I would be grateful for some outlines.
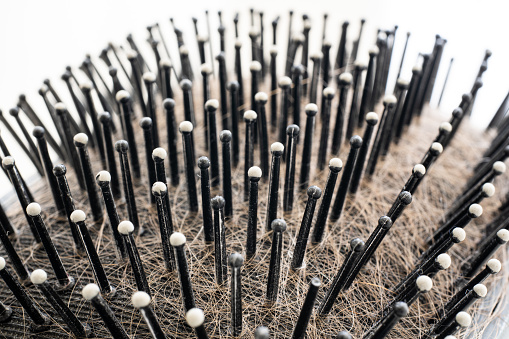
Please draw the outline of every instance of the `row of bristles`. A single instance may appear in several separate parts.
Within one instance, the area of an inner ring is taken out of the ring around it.
[[[365,246],[359,239],[352,240],[352,250],[335,280],[326,297],[329,303],[329,310],[323,311],[327,306],[325,300],[320,309],[323,314],[328,313],[339,292],[348,288],[364,265],[371,257],[392,224],[411,200],[411,195],[431,164],[442,151],[442,144],[446,145],[456,130],[463,115],[463,110],[471,109],[471,98],[467,97],[461,102],[462,109],[455,110],[451,124],[442,124],[439,135],[420,165],[415,167],[411,177],[388,215],[380,219],[379,225]],[[216,241],[216,279],[220,284],[225,280],[226,270],[226,260],[224,238],[224,215],[228,215],[228,200],[218,197],[210,200],[210,189],[207,197],[208,177],[208,168],[212,164],[212,186],[219,184],[219,167],[217,155],[217,138],[215,124],[215,116],[219,103],[214,100],[207,100],[205,111],[208,122],[207,135],[208,145],[212,161],[202,157],[198,163],[201,173],[203,202],[204,226],[204,235],[207,241]],[[148,73],[142,77],[147,86],[147,104],[142,100],[138,100],[146,117],[139,123],[144,131],[147,150],[147,161],[148,171],[154,194],[154,199],[157,204],[161,230],[163,251],[168,269],[174,261],[172,248],[168,246],[171,241],[171,214],[166,196],[166,178],[164,170],[165,151],[159,148],[152,152],[153,146],[158,145],[157,124],[155,117],[155,108],[152,96],[153,90],[152,85],[158,78]],[[139,290],[150,292],[142,268],[132,237],[125,238],[118,233],[111,219],[116,214],[113,196],[117,196],[120,192],[118,177],[115,188],[112,172],[116,170],[116,166],[110,166],[115,163],[110,129],[111,117],[106,113],[94,118],[103,122],[104,146],[98,146],[103,163],[107,160],[110,173],[103,172],[98,178],[104,196],[104,200],[116,238],[116,242],[123,257],[129,256],[132,264]],[[260,144],[262,144],[267,128],[263,123],[265,112],[264,106],[268,97],[253,89],[255,99],[257,114],[252,111],[248,111],[244,113],[246,124],[246,144],[245,196],[250,201],[247,252],[256,250],[256,213],[257,183],[263,173],[269,172],[248,165],[253,163],[254,137],[258,134],[254,129],[254,122],[259,121]],[[139,226],[133,193],[130,170],[127,154],[130,150],[132,168],[135,177],[139,177],[139,160],[133,160],[138,158],[131,122],[132,102],[129,93],[121,90],[115,91],[123,116],[121,121],[124,134],[129,143],[122,141],[117,142],[115,146],[120,155],[121,169],[124,188],[131,223],[126,221],[124,228],[128,225],[132,228],[131,232],[127,231],[127,236]],[[63,139],[68,141],[64,145],[74,164],[80,185],[86,188],[89,195],[89,199],[95,220],[102,218],[103,213],[93,181],[93,176],[86,148],[88,138],[86,134],[77,134],[72,139],[70,119],[67,111],[61,103],[54,106],[54,110],[62,128],[61,132],[65,134]],[[272,301],[276,301],[279,275],[273,267],[279,267],[278,262],[281,256],[282,244],[281,233],[286,227],[284,221],[274,218],[277,214],[277,201],[279,182],[279,160],[285,149],[281,143],[276,143],[271,146],[273,158],[270,173],[271,180],[269,196],[267,226],[273,225],[273,249],[271,255],[271,267],[268,280],[267,298]],[[469,206],[486,195],[487,187],[481,195],[472,197],[462,204],[455,213],[456,218],[451,218],[440,233],[435,237],[434,249],[423,260],[426,265],[428,276],[438,272],[439,267],[445,268],[443,255],[437,265],[432,264],[455,242],[462,238],[457,233],[456,227],[463,228],[472,217],[477,217],[480,213],[475,213],[481,206]],[[331,219],[335,220],[339,219],[348,188],[352,193],[352,176],[358,175],[360,179],[373,128],[378,122],[377,114],[371,113],[366,116],[368,124],[364,137],[364,143],[358,135],[351,138],[351,149],[332,212]],[[185,107],[186,121],[179,126],[183,136],[184,158],[186,169],[186,179],[188,186],[190,209],[195,211],[199,208],[194,181],[194,142],[192,136],[194,113],[192,109],[192,96],[190,82],[185,80],[181,83],[184,94]],[[308,190],[309,197],[301,231],[299,235],[291,268],[301,268],[315,204],[321,194],[320,189],[315,186]],[[285,181],[284,204],[285,210],[291,210],[293,199],[293,184],[295,172],[295,150],[299,129],[297,125],[291,125],[286,130],[288,137],[286,160],[287,158],[287,177]],[[341,161],[337,158],[330,161],[330,173],[314,233],[314,242],[320,242],[322,237],[332,197],[332,193],[337,176],[342,167]],[[97,254],[93,254],[91,249],[87,248],[84,232],[78,224],[85,219],[76,222],[76,229],[71,227],[76,244],[87,251],[99,284],[103,292],[111,292],[111,288],[105,275],[106,280],[99,279],[102,270]],[[56,176],[48,175],[48,180],[53,181],[51,186],[58,207],[58,200],[67,212],[66,202],[61,200],[59,191],[68,184],[61,182],[66,170],[58,166],[53,170]],[[173,140],[169,141],[170,158],[172,153],[172,146],[176,147],[175,132],[174,103],[173,99],[167,99],[164,104],[168,120],[168,132],[172,128]],[[385,107],[382,116],[382,125],[389,130],[392,124],[387,122],[388,117],[392,117],[398,110],[398,103],[404,100],[396,100],[391,96],[384,100]],[[390,140],[382,141],[387,135],[381,126],[375,140],[375,146],[372,151],[368,167],[374,169],[378,155],[383,145],[390,145]],[[280,83],[282,90],[282,117],[289,112],[283,112],[289,108],[290,98],[289,92],[293,80],[283,79]],[[394,318],[402,312],[397,311],[401,304],[397,308],[395,303],[391,312],[387,312],[376,331],[387,331],[388,327],[395,325]],[[330,115],[331,100],[335,93],[332,89],[323,90],[322,118]],[[49,155],[43,155],[41,144],[45,144],[44,137],[44,130],[37,129],[36,137],[40,140],[39,149],[42,160],[46,169],[52,169],[51,161],[47,162]],[[20,176],[15,169],[12,158],[5,158],[6,170],[14,184]],[[407,307],[416,297],[420,289],[412,286],[411,292],[408,288],[400,290],[406,292],[399,295],[406,298]],[[223,161],[228,161],[223,168],[223,183],[230,182],[228,172],[231,167],[228,163],[230,158],[229,153],[223,153]],[[229,142],[233,139],[233,135],[227,131],[223,131],[220,138],[224,145],[223,152],[229,152]],[[309,119],[306,127],[314,125],[314,116],[317,112],[316,105],[309,105],[305,107]],[[325,157],[323,149],[327,150],[328,128],[322,135],[319,159]],[[91,86],[82,86],[85,95],[89,104],[89,112],[95,112],[93,105],[93,100],[88,101]],[[97,136],[101,130],[99,123],[94,123],[94,134],[97,145],[102,145],[102,139]],[[184,301],[191,298],[186,295],[185,289],[192,294],[192,290],[189,284],[182,283]],[[293,92],[299,94],[302,83],[298,83],[301,77],[297,76],[298,81],[293,83]],[[339,84],[345,87],[345,83],[351,82],[348,76],[343,75],[339,77]],[[34,226],[34,236],[42,241],[34,220],[29,224]],[[234,116],[239,117],[236,109],[231,115],[233,132],[237,127],[234,121]],[[204,89],[208,87],[207,78],[208,70],[204,66]],[[256,78],[256,73],[261,70],[255,62],[251,68]],[[307,137],[304,141],[305,148],[311,149],[311,139]],[[309,318],[311,308],[305,306],[303,316]],[[100,180],[105,177],[111,177],[112,186],[103,188],[104,182],[109,183],[110,179]],[[397,82],[403,93],[400,98],[404,97],[405,86],[403,82]],[[61,284],[69,284],[69,277],[65,278],[61,273]],[[212,214],[208,201],[212,201],[211,205],[214,210],[214,225],[212,225]],[[140,54],[130,53],[130,60],[137,60]],[[133,76],[142,72],[136,70],[136,62],[133,62]],[[350,122],[363,121],[357,117],[352,120],[352,110],[350,110]],[[22,188],[23,184],[19,182],[21,192],[28,196],[28,190]],[[225,198],[228,196],[228,186],[223,186]],[[67,204],[70,211],[74,210],[71,199]],[[500,163],[497,163],[496,173],[501,174]],[[303,168],[309,168],[309,162],[303,161]],[[472,93],[474,97],[479,86],[474,86]],[[394,121],[405,121],[409,115],[404,115],[404,117]],[[452,229],[454,234],[450,239],[446,236]],[[415,282],[415,274],[406,279]],[[186,306],[186,310],[191,309],[195,302]],[[160,79],[169,79],[169,68],[168,73]],[[134,86],[141,86],[139,77]],[[174,255],[179,258],[176,245]],[[176,263],[179,268],[186,263]],[[166,97],[173,91],[166,90]],[[328,123],[322,120],[322,124],[328,127]],[[222,124],[228,126],[227,118]],[[225,58],[218,58],[221,69],[221,61]],[[139,97],[143,97],[142,89],[139,93]],[[305,185],[308,178],[300,182]],[[255,80],[252,87],[258,87]],[[301,105],[294,105],[294,118],[295,116],[295,108]],[[294,101],[301,102],[292,95]],[[253,252],[245,254],[252,257]],[[116,215],[116,224],[120,226]],[[339,100],[344,105],[346,100]],[[170,167],[175,163],[170,160]],[[220,81],[222,87],[226,82]],[[70,141],[74,140],[75,148]],[[232,108],[240,106],[232,104]],[[321,146],[325,139],[325,147]],[[366,145],[364,153],[362,145]],[[34,200],[26,198],[26,202]],[[104,315],[112,313],[104,311]],[[68,217],[71,218],[71,213],[67,213]],[[288,90],[285,96],[285,86]],[[317,286],[315,281],[311,286]],[[265,167],[261,158],[260,163]],[[100,98],[100,91],[96,91]],[[286,126],[286,122],[279,126]],[[464,211],[468,207],[468,214]],[[319,219],[322,224],[319,228]],[[49,255],[50,259],[56,256]],[[52,263],[54,268],[58,265]],[[430,285],[422,283],[421,286]],[[301,71],[295,71],[298,75]],[[169,87],[163,85],[163,89]],[[230,85],[230,89],[236,85]],[[176,148],[173,152],[176,156]],[[305,150],[302,157],[305,158]],[[83,177],[80,181],[80,173]],[[28,208],[28,202],[24,208]],[[239,262],[238,259],[231,262]],[[298,336],[303,332],[297,332]],[[372,52],[373,57],[377,54]],[[257,120],[259,114],[261,119]],[[178,166],[176,172],[178,177]],[[70,197],[67,187],[67,194]],[[402,110],[404,105],[400,105]],[[482,183],[487,181],[482,179]],[[310,295],[314,294],[310,290]],[[314,299],[309,301],[314,303]]]

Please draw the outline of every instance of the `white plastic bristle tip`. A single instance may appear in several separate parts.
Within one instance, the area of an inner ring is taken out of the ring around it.
[[[497,235],[502,241],[507,242],[509,241],[509,231],[505,229],[502,229],[497,232]]]
[[[448,122],[442,122],[440,126],[440,130],[446,131],[449,132],[453,131],[452,130],[452,125]]]
[[[473,289],[476,294],[482,298],[484,298],[487,294],[488,291],[487,290],[486,286],[483,284],[478,284],[474,286]]]
[[[293,83],[292,82],[291,78],[287,77],[288,76],[284,76],[279,79],[279,86],[289,86]]]
[[[466,237],[466,232],[461,228],[457,227],[453,229],[452,232],[453,237],[459,240],[459,242],[460,242],[464,241]]]
[[[470,325],[472,320],[471,316],[467,313],[463,311],[457,314],[455,318],[456,322],[462,327],[466,327]]]
[[[259,167],[255,166],[254,166],[250,168],[249,168],[248,172],[248,176],[250,177],[254,177],[259,178],[262,176],[262,171]]]
[[[81,210],[76,210],[72,212],[70,216],[71,221],[75,223],[83,221],[85,221],[86,217],[86,213]]]
[[[187,121],[182,121],[179,126],[179,130],[182,132],[192,132],[193,128],[193,124],[191,122]]]
[[[149,306],[151,299],[151,297],[146,292],[140,291],[138,291],[133,294],[131,299],[132,303],[135,308],[141,308]]]
[[[149,82],[155,82],[156,80],[156,75],[154,73],[150,72],[145,72],[143,75],[143,80]]]
[[[341,159],[337,158],[332,158],[329,162],[329,166],[331,167],[342,168],[343,164]]]
[[[166,58],[162,58],[159,63],[160,67],[172,67],[172,63],[171,63],[170,59]]]
[[[305,106],[305,111],[313,111],[317,112],[318,111],[318,107],[317,105],[313,103],[310,103]]]
[[[373,112],[370,112],[366,114],[366,120],[369,121],[376,120],[377,122],[379,118],[377,113]]]
[[[264,92],[259,92],[255,94],[255,101],[268,101],[268,95]]]
[[[469,213],[473,214],[476,217],[478,217],[482,215],[483,211],[483,209],[481,205],[477,204],[473,204],[469,206]]]
[[[506,167],[505,163],[500,161],[496,161],[493,165],[493,170],[499,173],[504,173],[506,171]]]
[[[249,110],[244,113],[244,119],[249,120],[255,120],[257,119],[257,115],[256,112],[252,111],[253,110]]]
[[[153,149],[152,155],[153,157],[157,157],[161,159],[165,159],[167,155],[167,153],[165,149],[160,147]]]
[[[202,64],[200,68],[201,73],[203,73],[208,74],[212,72],[212,70],[209,64]]]
[[[208,107],[206,108],[210,107],[216,109],[219,107],[219,101],[215,99],[211,99],[207,101],[206,100],[205,107]]]
[[[442,153],[443,151],[443,147],[440,143],[436,142],[433,142],[431,146],[431,148],[435,151],[439,153]]]
[[[415,165],[413,169],[414,173],[419,173],[423,175],[426,173],[426,169],[423,164],[418,164],[416,165]]]
[[[330,96],[335,94],[335,92],[334,88],[330,87],[326,87],[323,91],[323,95],[326,96]]]
[[[370,48],[368,53],[371,54],[378,55],[379,53],[379,49],[376,45],[374,46],[373,46]]]
[[[6,264],[6,262],[4,258],[2,257],[0,257],[0,270],[3,270],[5,268]]]
[[[490,259],[487,263],[487,265],[492,272],[497,273],[501,270],[501,262],[497,259]]]
[[[181,246],[185,244],[186,242],[186,238],[183,233],[178,232],[174,232],[170,237],[170,244],[173,246]]]
[[[81,89],[90,89],[88,90],[92,89],[93,84],[89,81],[85,81],[81,83],[80,86]]]
[[[255,60],[251,62],[250,66],[250,70],[253,71],[260,71],[262,68],[261,63]]]
[[[86,145],[88,142],[88,136],[84,133],[79,133],[75,135],[73,139],[75,142]]]
[[[5,157],[2,161],[2,165],[5,166],[14,165],[15,163],[15,161],[13,157],[9,156]]]
[[[353,77],[351,73],[347,72],[345,72],[339,75],[339,80],[344,82],[351,83],[353,81]]]
[[[397,98],[393,95],[386,95],[383,100],[384,103],[387,104],[393,104],[397,103]]]
[[[102,182],[107,181],[111,181],[111,174],[107,171],[100,171],[97,175],[97,180]]]
[[[187,312],[185,317],[187,322],[190,327],[195,328],[200,326],[203,325],[205,318],[204,313],[201,309],[197,308],[192,308]]]
[[[282,152],[284,150],[284,146],[283,144],[279,142],[276,142],[271,145],[271,151],[274,152]]]
[[[130,95],[127,91],[123,90],[121,90],[117,92],[115,96],[117,102],[119,102],[124,99],[130,97]]]
[[[82,295],[86,300],[90,300],[94,298],[99,295],[100,291],[100,290],[97,284],[92,283],[87,285],[82,289]]]
[[[495,193],[495,186],[493,184],[489,183],[485,183],[482,187],[482,190],[487,197],[490,197],[494,195]]]
[[[449,255],[445,253],[441,253],[443,254],[438,255],[436,259],[436,260],[439,264],[444,270],[449,268],[451,264],[451,259]]]
[[[36,269],[38,270],[35,270],[31,273],[30,278],[31,282],[36,285],[42,284],[47,281],[47,274],[44,270],[40,269]]]
[[[433,286],[433,284],[432,280],[428,276],[422,275],[423,276],[419,276],[416,281],[417,288],[421,291],[426,292],[431,290]]]
[[[152,192],[155,193],[160,193],[168,191],[167,190],[167,185],[162,182],[155,182],[152,187]]]
[[[131,222],[126,220],[121,222],[120,222],[117,229],[119,233],[126,235],[133,232],[134,230],[134,224]]]
[[[27,215],[34,216],[40,215],[41,211],[41,207],[38,203],[32,202],[26,208]]]

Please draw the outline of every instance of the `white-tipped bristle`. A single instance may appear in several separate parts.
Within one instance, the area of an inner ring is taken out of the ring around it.
[[[258,30],[253,26],[251,26],[251,27],[248,34],[250,35],[248,36],[254,36],[258,35]]]
[[[361,59],[357,60],[356,60],[354,64],[357,67],[363,68],[367,68],[367,64],[365,60]]]
[[[5,166],[14,165],[15,163],[15,161],[13,157],[9,156],[5,157],[2,161],[2,165]]]
[[[351,83],[353,81],[353,77],[351,73],[347,72],[345,72],[339,75],[339,80],[344,82]]]
[[[304,42],[305,40],[305,36],[301,33],[295,33],[292,38],[295,41],[300,42]]]
[[[40,89],[42,92],[47,92],[49,90],[48,86],[44,85],[42,85]]]
[[[170,59],[166,58],[162,58],[159,63],[160,67],[172,67],[172,64]]]
[[[31,273],[30,278],[31,282],[36,285],[42,284],[47,281],[47,274],[44,270],[40,269],[36,269]]]
[[[251,177],[255,177],[260,178],[262,175],[262,171],[259,167],[255,166],[254,166],[250,168],[249,168],[248,172],[248,176]]]
[[[250,65],[250,70],[253,71],[261,71],[262,67],[260,62],[255,60],[253,60]]]
[[[272,45],[270,48],[269,54],[270,53],[272,55],[277,55],[278,51],[278,47],[276,45]]]
[[[415,65],[412,69],[413,72],[420,72],[422,69],[423,68],[419,65]]]
[[[268,101],[268,95],[264,92],[259,92],[255,94],[255,101]]]
[[[84,81],[80,84],[80,88],[82,89],[86,89],[84,90],[88,89],[88,90],[92,89],[93,85],[90,81]]]
[[[156,75],[154,73],[150,72],[145,72],[143,75],[143,80],[146,81],[151,82],[155,82],[156,80]]]
[[[186,242],[186,238],[183,233],[178,232],[174,232],[170,237],[170,244],[173,246],[181,246],[185,244]]]
[[[455,318],[456,322],[462,327],[466,327],[470,325],[472,320],[471,316],[466,312],[462,311],[457,314]]]
[[[255,120],[257,119],[257,115],[255,111],[251,110],[247,110],[244,114],[244,119],[249,120]]]
[[[206,35],[198,35],[197,37],[197,41],[201,42],[205,42],[208,41],[208,36]]]
[[[325,46],[330,46],[333,44],[328,40],[323,40],[323,41],[322,45]]]
[[[402,78],[398,78],[397,83],[398,85],[403,86],[407,86],[409,85],[409,81],[407,80]]]
[[[6,262],[4,258],[2,257],[0,257],[0,270],[3,270],[5,268],[6,264]]]
[[[102,182],[106,181],[110,182],[111,180],[111,174],[107,171],[101,171],[96,175],[97,180]]]
[[[482,298],[484,298],[487,294],[487,287],[483,284],[478,284],[473,287],[474,292]]]
[[[303,25],[304,29],[311,29],[311,22],[308,18],[306,21],[305,19]]]
[[[442,144],[441,144],[437,142],[433,142],[431,146],[431,149],[441,154],[443,152],[443,148]]]
[[[212,69],[210,65],[208,64],[202,64],[200,67],[200,71],[201,73],[205,73],[208,74],[212,72]]]
[[[124,99],[130,97],[130,94],[125,90],[121,90],[117,92],[115,96],[116,101],[119,102]]]
[[[451,258],[448,254],[444,253],[441,254],[436,257],[436,260],[439,264],[444,270],[449,268],[451,264]]]
[[[368,52],[370,54],[378,55],[379,54],[379,50],[378,46],[374,45],[372,46],[371,46]]]
[[[86,215],[84,211],[80,210],[76,210],[72,212],[70,216],[71,221],[75,223],[83,221],[85,221],[86,217]]]
[[[125,220],[121,222],[120,222],[117,229],[119,233],[126,235],[133,232],[134,230],[134,225],[131,221]]]
[[[329,162],[329,166],[331,167],[342,168],[343,166],[342,160],[338,158],[332,158]]]
[[[423,164],[419,164],[415,165],[413,169],[414,173],[421,173],[419,174],[424,175],[426,173],[426,169]]]
[[[459,240],[459,242],[460,242],[464,241],[466,237],[466,232],[461,228],[457,227],[453,229],[452,232],[453,237]]]
[[[152,192],[161,194],[159,193],[165,192],[167,191],[167,187],[165,183],[161,182],[155,182],[152,187]]]
[[[310,103],[305,106],[305,111],[316,111],[316,112],[318,111],[318,107],[317,105],[313,103]]]
[[[143,291],[138,291],[133,294],[131,299],[132,303],[135,308],[140,308],[147,307],[150,303],[151,299],[150,295]]]
[[[292,82],[291,78],[287,77],[288,76],[284,76],[279,79],[279,86],[289,86],[293,83]]]
[[[395,104],[397,103],[397,99],[394,95],[390,94],[392,95],[386,95],[383,100],[384,103],[387,104]]]
[[[440,130],[447,131],[447,132],[451,132],[452,130],[452,125],[448,122],[442,122],[440,125]]]
[[[495,186],[493,184],[489,183],[486,183],[482,186],[482,190],[484,194],[488,197],[490,197],[494,195],[495,193]]]
[[[55,104],[54,108],[57,110],[64,110],[66,109],[66,105],[64,103],[60,102],[59,102]]]
[[[131,60],[132,59],[137,58],[138,54],[135,50],[129,48],[125,51],[127,59]]]
[[[478,217],[482,215],[483,211],[483,209],[481,205],[477,204],[471,204],[469,207],[469,213],[473,214],[476,217]]]
[[[378,121],[379,118],[377,113],[373,112],[370,112],[366,114],[366,120],[369,121],[374,121],[374,120]]]
[[[165,159],[167,157],[167,153],[165,149],[160,147],[156,148],[152,151],[152,155],[153,157],[157,157],[161,159]]]
[[[316,59],[322,59],[323,57],[323,53],[321,52],[315,52],[311,54],[310,57]]]
[[[284,150],[284,146],[283,144],[279,142],[276,142],[271,145],[271,151],[274,152],[278,152],[276,151],[282,152]]]
[[[32,202],[26,208],[27,215],[34,216],[40,215],[41,211],[41,207],[38,203]]]
[[[237,39],[235,42],[235,46],[238,47],[242,47],[242,41]]]
[[[183,55],[188,55],[189,51],[187,47],[184,45],[182,45],[179,49],[179,53]]]
[[[457,339],[456,336],[452,335],[449,335],[444,338],[445,339]]]
[[[187,312],[185,317],[187,322],[190,327],[195,328],[200,326],[203,325],[205,318],[204,313],[201,309],[197,308],[192,308]]]
[[[85,144],[85,146],[88,142],[88,136],[84,133],[79,133],[75,135],[73,139],[74,141],[81,144]]]
[[[497,273],[501,270],[501,262],[497,259],[490,259],[487,263],[487,265],[492,272]]]
[[[181,132],[192,132],[193,128],[193,124],[189,121],[184,121],[180,123],[179,128]]]
[[[100,291],[100,290],[97,284],[92,283],[87,285],[82,289],[82,295],[86,300],[90,300],[94,298],[99,295]]]
[[[323,91],[323,95],[326,96],[328,96],[332,95],[332,97],[335,93],[335,92],[334,88],[330,87],[326,87]]]
[[[502,241],[507,242],[509,241],[509,230],[505,229],[502,229],[497,232],[497,235]]]
[[[496,161],[493,165],[493,170],[499,173],[505,173],[506,169],[506,166],[504,162],[500,161]]]
[[[433,283],[431,278],[425,275],[422,275],[417,278],[416,283],[417,288],[422,292],[427,292],[431,290],[433,286]]]
[[[206,100],[205,107],[208,107],[206,108],[210,107],[216,109],[219,107],[219,101],[215,99],[211,99],[207,101]]]

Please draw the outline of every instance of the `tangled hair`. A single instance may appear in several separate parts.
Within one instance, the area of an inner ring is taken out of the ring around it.
[[[277,303],[268,303],[265,295],[271,247],[272,233],[265,230],[268,190],[268,179],[260,182],[258,210],[256,255],[242,266],[243,338],[252,338],[256,327],[267,326],[273,338],[289,337],[293,331],[312,278],[317,277],[322,281],[315,308],[322,300],[334,277],[346,258],[351,238],[368,239],[380,217],[386,214],[409,176],[414,165],[420,161],[437,134],[441,118],[436,111],[428,108],[407,130],[398,144],[392,146],[389,153],[378,162],[374,176],[363,179],[356,195],[348,195],[341,218],[336,222],[328,221],[324,238],[320,244],[308,244],[303,267],[296,270],[289,269],[307,198],[306,190],[296,187],[294,209],[288,213],[278,209],[278,216],[286,221],[288,227],[283,236],[283,251]],[[372,258],[364,267],[350,289],[340,294],[329,315],[322,317],[313,311],[306,334],[308,338],[332,338],[340,331],[348,331],[356,338],[360,338],[379,318],[380,313],[393,299],[392,289],[413,269],[420,255],[426,248],[426,239],[441,223],[450,206],[462,191],[480,155],[489,143],[486,137],[464,124],[451,143],[430,169],[412,200]],[[231,326],[229,273],[227,283],[218,286],[214,277],[214,246],[204,242],[202,211],[191,212],[188,207],[186,181],[181,179],[178,186],[168,185],[174,230],[183,233],[187,239],[185,247],[196,303],[205,313],[205,328],[210,338],[233,338]],[[140,223],[147,232],[135,238],[151,290],[152,307],[167,338],[193,338],[195,334],[185,321],[178,274],[165,268],[156,206],[151,203],[147,168],[142,160],[142,177],[133,182]],[[421,338],[428,330],[439,311],[456,291],[454,282],[461,276],[461,266],[484,237],[485,225],[498,214],[499,203],[506,192],[497,184],[508,179],[504,176],[495,180],[496,195],[483,201],[484,214],[469,225],[466,240],[448,252],[452,259],[452,266],[433,277],[433,289],[419,298],[410,308],[410,313],[389,333],[388,338]],[[67,219],[57,211],[45,180],[41,180],[31,189],[35,200],[43,207],[43,217],[68,273],[77,281],[73,290],[57,292],[81,322],[89,324],[95,338],[107,338],[111,336],[95,309],[81,294],[82,287],[95,281],[87,257],[76,252]],[[119,259],[107,214],[96,224],[88,217],[87,224],[108,277],[117,290],[113,297],[103,296],[128,334],[138,338],[150,338],[150,332],[138,310],[131,303],[131,296],[137,290],[130,263]],[[46,331],[32,334],[30,327],[31,321],[4,283],[0,285],[1,301],[14,310],[11,320],[0,324],[1,335],[6,338],[67,338],[73,335],[34,285],[26,287],[28,294],[51,319],[51,327]],[[244,199],[244,167],[242,162],[232,169],[233,216],[226,220],[226,236],[227,252],[245,254],[248,207]],[[42,268],[49,273],[50,282],[54,281],[53,271],[43,248],[35,245],[24,215],[16,203],[6,213],[19,233],[12,241],[18,254],[30,270]],[[468,330],[479,338],[492,320],[502,315],[499,303],[507,302],[503,289],[489,294],[492,300],[487,307],[476,302],[471,309],[473,314],[480,313],[487,316],[475,320]],[[76,208],[90,212],[86,191],[80,190],[75,174],[68,171],[67,176]],[[197,113],[194,134],[196,157],[206,155],[202,116]],[[318,154],[313,151],[311,160],[312,168],[309,183],[324,189],[329,169],[321,171],[315,168]],[[167,138],[162,99],[159,93],[156,97],[160,139],[164,148]],[[185,121],[181,91],[174,91],[176,122]],[[488,287],[507,284],[509,277],[507,271],[503,270],[486,281]],[[120,221],[128,218],[125,199],[116,199]],[[193,84],[195,107],[203,107],[201,87]],[[104,169],[97,153],[91,152],[93,173]],[[134,123],[137,145],[144,145],[143,135],[138,124]],[[345,163],[349,148],[345,141],[338,155]],[[220,98],[218,86],[211,86],[211,98]],[[502,262],[507,262],[507,250],[496,253]],[[211,187],[211,196],[222,195],[222,188]],[[313,144],[320,144],[320,133],[314,133]],[[239,123],[239,135],[244,136],[244,123]],[[315,131],[321,131],[321,119],[317,119]],[[144,150],[138,146],[139,159],[144,159]],[[276,134],[269,134],[269,142],[276,142]],[[301,157],[297,156],[297,179],[299,173]],[[182,146],[179,140],[177,149],[182,160]],[[134,108],[138,120],[140,109],[137,104]],[[184,168],[180,166],[180,178],[184,178]],[[301,152],[303,136],[296,152]],[[380,103],[374,111],[381,112],[382,107]],[[255,160],[259,155],[258,146],[255,151]],[[122,139],[120,132],[113,139]]]

